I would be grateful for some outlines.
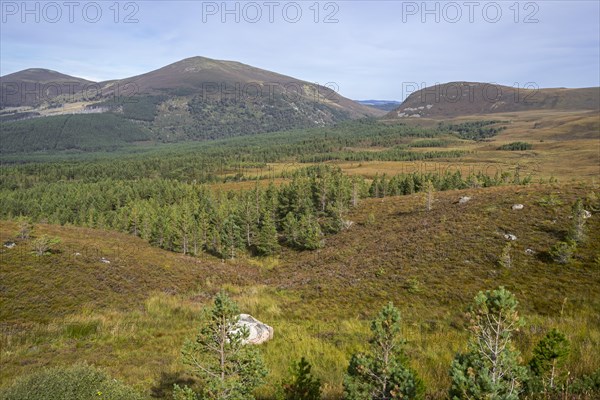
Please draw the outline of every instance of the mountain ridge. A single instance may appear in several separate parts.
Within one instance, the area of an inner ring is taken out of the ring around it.
[[[31,151],[27,143],[36,143],[38,138],[52,136],[73,138],[77,136],[84,139],[77,142],[58,143],[51,148],[58,150],[86,150],[90,144],[95,149],[93,137],[107,136],[108,130],[119,131],[126,124],[136,123],[141,133],[131,136],[128,140],[140,137],[157,142],[174,142],[190,140],[205,140],[269,132],[325,126],[351,119],[383,116],[386,112],[357,103],[338,94],[335,87],[327,87],[233,61],[214,60],[204,57],[191,57],[146,73],[123,79],[93,82],[44,69],[31,69],[0,77],[3,92],[0,99],[10,99],[0,103],[0,119],[6,125],[1,132],[4,143],[20,144],[17,151]],[[22,120],[41,117],[59,118],[63,120],[44,123],[28,123]],[[63,124],[64,119],[73,114],[101,114],[96,116],[86,115],[77,119],[75,124]],[[47,124],[57,127],[58,131],[42,132]],[[105,114],[114,114],[120,117],[115,119]],[[84,130],[73,133],[75,127]],[[20,89],[28,91],[21,94]]]
[[[389,113],[386,118],[390,119],[407,118],[450,118],[459,116],[548,109],[553,110],[600,110],[600,87],[584,88],[518,88],[488,83],[478,82],[455,81],[423,88],[410,94],[399,107]]]

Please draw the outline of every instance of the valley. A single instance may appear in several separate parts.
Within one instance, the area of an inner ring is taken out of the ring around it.
[[[600,249],[595,238],[600,237],[600,122],[597,103],[599,89],[540,89],[543,99],[534,105],[511,104],[505,97],[495,105],[478,98],[463,103],[441,98],[429,107],[419,105],[417,92],[391,111],[348,100],[330,89],[238,63],[194,57],[127,80],[102,82],[78,81],[80,85],[98,84],[106,95],[92,99],[55,97],[43,102],[13,100],[2,108],[0,192],[0,393],[28,374],[84,362],[102,369],[144,398],[173,399],[174,384],[201,387],[203,383],[182,364],[181,348],[204,321],[202,311],[224,290],[242,310],[274,328],[274,339],[257,347],[269,370],[268,379],[253,392],[257,399],[280,399],[283,380],[289,376],[290,361],[306,357],[320,381],[323,399],[344,399],[345,379],[354,353],[367,349],[370,322],[390,300],[400,310],[405,361],[423,383],[420,398],[446,399],[454,380],[449,372],[456,355],[467,350],[470,305],[478,292],[503,287],[515,295],[524,324],[512,337],[519,365],[528,366],[538,342],[553,328],[563,333],[571,346],[560,367],[560,388],[552,392],[526,392],[519,398],[593,399],[598,395],[600,331]],[[263,89],[275,81],[271,95],[248,98],[213,98],[216,82],[252,84],[259,80]],[[48,85],[48,76],[68,83],[72,77],[46,70],[31,70],[2,77],[3,91],[8,81]],[[135,102],[112,101],[110,93],[127,84],[136,85]],[[301,89],[292,101],[284,92],[286,81]]]

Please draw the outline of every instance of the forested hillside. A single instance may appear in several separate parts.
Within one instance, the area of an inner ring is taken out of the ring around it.
[[[23,121],[4,121],[0,130],[0,140],[2,144],[0,152],[4,154],[43,151],[48,152],[66,150],[86,151],[115,150],[133,142],[148,140],[150,137],[148,129],[115,114],[92,114],[88,115],[65,115],[31,119]]]
[[[366,344],[379,330],[369,331],[369,321],[381,320],[380,306],[393,321],[393,340],[406,339],[396,365],[409,398],[445,399],[449,393],[473,388],[459,383],[479,353],[464,351],[470,340],[465,312],[479,291],[504,298],[523,315],[527,330],[512,332],[511,367],[518,375],[522,398],[559,398],[567,393],[578,400],[595,398],[599,361],[592,349],[599,345],[596,325],[598,249],[593,239],[598,233],[599,188],[592,182],[561,184],[589,167],[585,158],[572,157],[583,170],[570,169],[555,178],[556,163],[540,164],[558,146],[585,155],[589,135],[558,141],[550,131],[542,140],[523,142],[521,122],[503,114],[499,119],[450,121],[413,125],[365,119],[323,128],[268,133],[189,144],[144,144],[103,152],[67,151],[4,155],[0,178],[0,231],[4,245],[0,251],[0,298],[3,357],[0,361],[0,394],[44,389],[33,382],[78,382],[77,388],[87,388],[89,376],[113,376],[125,382],[96,391],[170,399],[177,386],[202,391],[199,379],[181,363],[186,341],[204,322],[201,311],[218,293],[225,293],[239,304],[239,312],[248,313],[275,328],[275,338],[252,351],[264,358],[269,380],[253,392],[258,399],[277,399],[281,390],[291,390],[288,373],[291,360],[307,359],[320,381],[322,398],[340,399],[362,379],[357,365],[365,365],[377,351]],[[571,350],[562,353],[555,388],[544,389],[545,370],[535,369],[538,344],[554,329],[553,337],[569,342]],[[155,97],[138,108],[122,108],[135,126],[150,118]],[[98,114],[98,128],[123,115]],[[94,364],[62,368],[79,360]],[[74,115],[62,121],[82,124]],[[59,368],[43,370],[45,364]]]

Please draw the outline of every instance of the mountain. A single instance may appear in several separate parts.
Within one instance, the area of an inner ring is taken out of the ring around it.
[[[9,95],[0,114],[0,121],[10,121],[10,143],[24,143],[16,151],[33,150],[26,143],[34,143],[38,130],[31,127],[43,128],[44,123],[30,124],[15,120],[39,117],[60,118],[67,114],[116,114],[120,119],[86,116],[82,119],[93,118],[99,123],[89,124],[97,127],[105,125],[107,130],[118,128],[115,124],[135,122],[148,139],[161,142],[210,139],[330,125],[344,120],[385,115],[385,112],[355,102],[340,95],[330,88],[236,62],[216,60],[202,57],[192,57],[150,72],[129,78],[96,83],[68,76],[54,71],[35,69],[18,72],[0,78],[3,88]],[[60,137],[88,136],[87,140],[79,140],[77,146],[69,140],[50,146],[54,150],[75,149],[83,150],[98,149],[93,144],[93,138],[104,135],[100,130],[85,130],[76,132],[61,132]],[[26,88],[38,88],[42,95],[25,97],[17,90],[23,83]],[[62,96],[46,95],[56,87],[65,88],[70,84],[73,90],[64,92]],[[85,126],[82,120],[78,122],[67,126]],[[86,142],[93,146],[80,146]],[[59,122],[51,126],[61,126]]]
[[[600,110],[600,88],[592,88],[570,89],[563,88],[541,89],[518,89],[513,87],[477,82],[451,82],[422,89],[411,94],[399,107],[388,114],[386,118],[450,118],[455,116],[536,110]]]
[[[60,73],[52,70],[37,68],[31,68],[0,77],[0,109],[5,107],[38,106],[44,103],[51,103],[58,100],[62,102],[71,100],[74,96],[80,94],[87,86],[95,83],[84,79]]]
[[[356,100],[357,103],[374,108],[380,110],[387,111],[391,111],[397,108],[401,103],[401,102],[393,100]]]

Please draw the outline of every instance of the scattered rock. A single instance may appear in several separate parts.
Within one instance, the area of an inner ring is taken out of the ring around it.
[[[592,215],[590,211],[584,210],[583,211],[583,218],[586,219],[590,218]]]
[[[16,245],[16,243],[11,241],[8,241],[4,243],[4,247],[9,248],[7,249],[11,249],[15,247]]]
[[[109,264],[112,262],[104,257],[103,256],[100,260],[102,263]]]
[[[524,205],[522,204],[515,204],[512,206],[512,210],[522,210],[524,207]]]
[[[77,252],[75,252],[74,255],[77,256],[81,256],[81,253]]]
[[[462,197],[461,196],[458,202],[460,204],[464,204],[468,203],[471,199],[471,197],[465,196]]]
[[[238,318],[237,328],[232,332],[235,332],[243,326],[247,327],[250,333],[248,337],[244,342],[244,344],[260,344],[272,339],[273,337],[274,331],[272,327],[261,322],[257,320],[249,314],[240,314]]]
[[[514,234],[506,233],[508,234],[504,234],[504,238],[507,240],[509,240],[513,241],[517,240],[517,238]]]
[[[531,255],[529,256],[535,255],[536,252],[532,249],[528,248],[525,250],[525,254],[527,255]]]

